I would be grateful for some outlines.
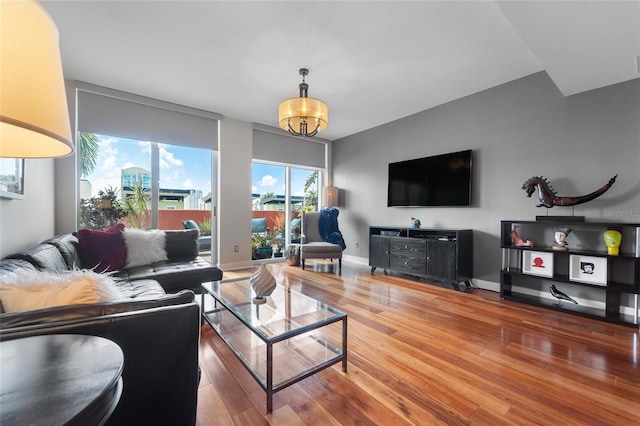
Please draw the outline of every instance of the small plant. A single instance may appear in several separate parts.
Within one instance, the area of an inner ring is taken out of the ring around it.
[[[271,247],[273,237],[269,230],[269,228],[267,228],[267,232],[264,233],[254,232],[252,236],[252,241],[256,241],[257,247],[261,247],[263,248],[267,247]]]
[[[203,236],[207,236],[211,235],[211,220],[209,219],[205,219],[201,222],[198,222],[198,227],[199,225],[201,235]]]

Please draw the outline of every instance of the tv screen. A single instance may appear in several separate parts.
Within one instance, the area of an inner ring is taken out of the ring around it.
[[[388,170],[388,206],[393,207],[470,206],[471,200],[472,150],[466,150],[453,153],[398,162],[390,163]]]

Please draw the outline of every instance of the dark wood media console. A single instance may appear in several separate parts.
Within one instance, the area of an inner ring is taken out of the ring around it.
[[[466,291],[470,288],[473,271],[473,231],[469,229],[462,230],[385,227],[370,227],[369,234],[369,265],[373,274],[378,267],[384,269],[385,273],[391,271],[439,281],[444,283],[459,291]]]

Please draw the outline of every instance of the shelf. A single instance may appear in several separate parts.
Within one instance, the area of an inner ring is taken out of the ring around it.
[[[617,315],[607,313],[605,310],[580,305],[576,305],[569,302],[563,302],[560,304],[551,300],[526,294],[516,293],[503,296],[503,299],[527,304],[535,306],[540,306],[557,311],[565,312],[601,320],[605,320],[622,325],[634,325],[634,316],[621,313]]]
[[[640,313],[638,302],[640,291],[640,224],[620,223],[544,221],[501,221],[501,238],[502,264],[500,274],[500,293],[502,298],[630,326],[638,327]],[[616,228],[622,233],[622,242],[619,255],[609,255],[602,235],[605,230]],[[556,250],[552,247],[555,233],[559,227],[570,227],[571,231],[567,238],[568,250]],[[562,290],[574,298],[581,304],[559,303],[549,295],[549,286],[554,283]],[[512,243],[511,232],[515,227],[521,239],[534,241],[534,246],[517,246]],[[590,265],[591,269],[583,271],[583,266]]]
[[[502,271],[503,273],[525,277],[526,278],[539,279],[570,284],[580,286],[603,289],[608,288],[612,288],[621,292],[626,292],[632,294],[634,293],[633,288],[634,284],[611,281],[608,281],[606,285],[603,285],[590,283],[571,280],[567,274],[555,274],[551,277],[545,277],[524,273],[522,272],[520,268],[510,268]]]
[[[502,245],[501,248],[505,249],[529,251],[537,251],[553,253],[560,255],[572,255],[570,254],[599,257],[605,257],[613,259],[635,259],[638,257],[631,253],[621,253],[618,255],[609,255],[605,252],[592,250],[555,250],[551,247],[545,246],[536,246],[532,247],[526,246]]]

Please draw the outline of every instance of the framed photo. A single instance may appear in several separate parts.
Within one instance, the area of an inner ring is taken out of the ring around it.
[[[607,257],[599,257],[575,255],[570,255],[570,263],[569,280],[588,283],[605,286],[607,282]]]
[[[0,198],[24,199],[24,172],[25,160],[20,158],[0,158]]]
[[[553,277],[553,253],[548,252],[532,251],[526,250],[528,251],[523,251],[523,261],[522,272],[525,274],[534,275],[544,277]]]

